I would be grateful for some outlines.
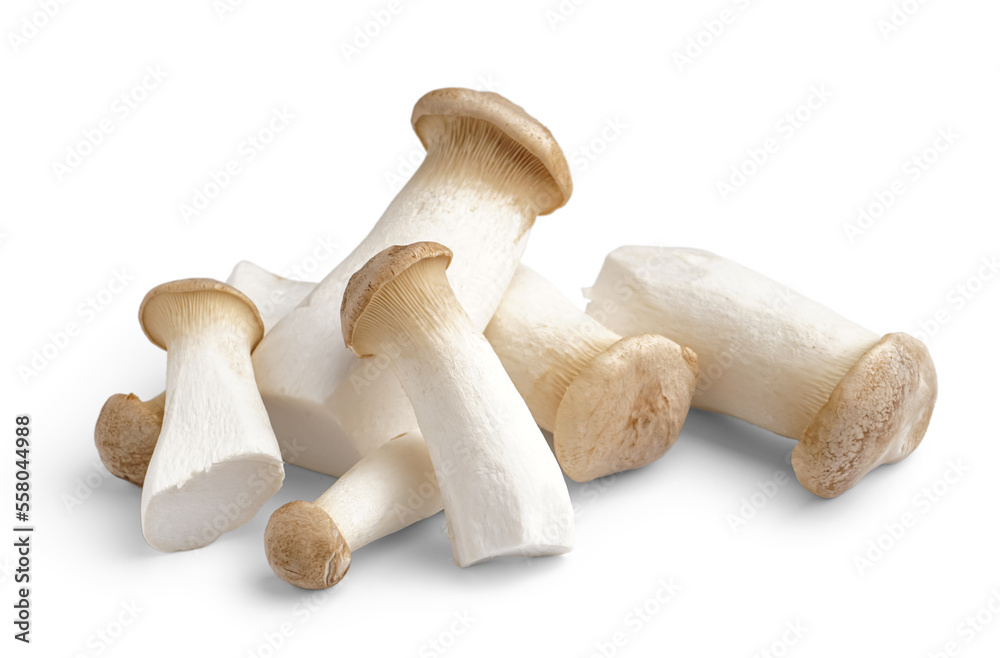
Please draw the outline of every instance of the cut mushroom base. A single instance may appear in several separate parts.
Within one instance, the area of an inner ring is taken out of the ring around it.
[[[346,574],[354,552],[369,543],[441,511],[442,502],[435,474],[424,441],[418,432],[411,432],[388,442],[363,458],[313,503],[297,501],[286,504],[272,514],[265,532],[265,554],[275,574],[291,584],[308,589],[320,589],[334,586]]]
[[[403,247],[392,247],[376,255],[349,281],[341,309],[344,342],[363,358],[385,353],[393,346],[405,345],[389,363],[409,397],[435,469],[452,543],[453,556],[458,566],[467,566],[499,556],[534,556],[560,554],[572,549],[574,533],[572,505],[562,474],[537,425],[486,339],[477,331],[448,284],[446,271],[452,252],[438,243],[423,242]]]
[[[141,487],[162,426],[165,402],[165,392],[145,402],[133,394],[114,394],[102,406],[95,428],[95,444],[102,462],[111,474]],[[315,283],[297,281],[283,278],[247,261],[241,261],[234,268],[226,282],[250,298],[259,311],[264,327],[265,334],[315,287]]]
[[[284,475],[282,457],[254,381],[250,353],[264,333],[263,321],[250,299],[229,285],[209,279],[191,279],[164,284],[147,293],[138,313],[144,331],[153,344],[167,350],[167,384],[162,428],[145,475],[141,501],[141,523],[144,536],[150,545],[162,551],[190,550],[206,545],[250,519],[264,502],[280,487]]]
[[[411,123],[429,153],[415,175],[402,189],[361,244],[319,284],[311,294],[270,332],[253,356],[257,380],[278,438],[302,445],[302,459],[289,455],[289,462],[332,475],[341,475],[362,456],[392,437],[417,428],[416,419],[392,370],[383,363],[359,362],[350,351],[338,346],[341,320],[338,312],[349,278],[378,252],[392,245],[431,239],[449,245],[457,255],[448,276],[456,295],[478,332],[486,327],[512,277],[536,216],[554,211],[565,203],[572,190],[566,159],[548,130],[518,107],[497,94],[445,88],[425,95],[415,106]]]
[[[554,451],[565,474],[580,482],[643,466],[659,458],[674,444],[684,423],[694,390],[698,363],[694,352],[660,336],[645,334],[623,338],[580,311],[544,278],[522,264],[485,332],[486,336],[539,426],[553,433]]]
[[[882,338],[759,273],[703,250],[623,246],[608,256],[594,286],[588,290],[588,314],[621,333],[653,331],[693,348],[699,355],[701,370],[693,401],[695,407],[731,415],[800,442],[792,453],[792,465],[799,480],[809,491],[826,498],[842,494],[880,464],[898,461],[914,451],[925,434],[937,393],[936,371],[925,345],[903,333],[888,334]]]

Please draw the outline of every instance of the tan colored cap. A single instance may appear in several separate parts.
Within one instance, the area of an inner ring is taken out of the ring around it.
[[[145,403],[133,394],[111,396],[103,406],[95,427],[95,444],[102,462],[111,474],[141,487],[154,449],[158,440],[163,418],[165,397],[163,393]]]
[[[267,559],[275,574],[290,584],[306,589],[323,589],[333,586],[342,579],[348,570],[351,562],[351,552],[332,518],[324,510],[312,503],[296,500],[283,506],[272,514],[265,531],[265,551]]]
[[[441,244],[429,241],[388,247],[374,256],[359,270],[352,276],[347,284],[341,307],[342,331],[346,346],[353,349],[355,327],[359,320],[380,289],[417,263],[426,260],[440,258],[446,258],[445,268],[449,265],[453,255],[451,250]],[[359,354],[360,357],[370,356]]]
[[[644,334],[621,339],[596,357],[581,371],[568,388],[558,408],[553,436],[555,454],[564,472],[575,481],[582,482],[643,466],[661,457],[675,442],[683,425],[694,393],[697,374],[697,357],[693,351],[661,336]]]
[[[161,284],[147,293],[139,308],[139,321],[148,339],[162,349],[167,349],[171,333],[197,322],[205,317],[221,313],[230,313],[235,321],[246,322],[251,330],[251,351],[255,348],[264,335],[264,323],[254,302],[236,288],[220,281],[206,278],[191,278]]]
[[[918,447],[925,433],[933,410],[937,392],[936,372],[926,345],[903,332],[886,335],[857,361],[841,380],[793,450],[792,464],[798,480],[810,491],[825,498],[835,497],[849,489],[869,472],[881,464],[899,461]]]
[[[522,108],[499,94],[462,88],[445,88],[429,92],[416,103],[411,120],[412,125],[425,148],[435,141],[434,129],[441,126],[437,122],[422,122],[425,117],[434,116],[470,117],[488,122],[496,126],[528,152],[540,161],[553,180],[558,193],[539,210],[540,215],[548,214],[563,206],[572,194],[572,181],[568,164],[561,149],[550,131]]]

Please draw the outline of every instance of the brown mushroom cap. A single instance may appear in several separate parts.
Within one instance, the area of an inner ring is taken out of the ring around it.
[[[452,251],[439,243],[429,241],[388,247],[374,256],[359,270],[350,279],[346,287],[341,308],[342,330],[345,343],[349,348],[354,348],[354,333],[358,322],[380,289],[414,265],[425,260],[440,258],[446,259],[445,268],[451,263]],[[359,354],[360,357],[370,356]]]
[[[644,334],[621,339],[596,357],[584,368],[567,389],[558,408],[554,433],[554,450],[563,471],[575,481],[582,482],[643,466],[661,457],[676,441],[686,417],[694,393],[697,373],[697,357],[693,351],[661,336]]]
[[[144,332],[152,343],[166,350],[175,332],[191,328],[222,315],[228,315],[234,323],[245,323],[250,333],[250,350],[254,349],[264,335],[264,323],[256,306],[251,299],[234,287],[214,279],[202,278],[193,278],[164,283],[150,290],[143,299],[139,309],[139,320]]]
[[[792,464],[798,480],[811,492],[826,498],[835,497],[849,489],[879,464],[897,462],[915,450],[925,434],[933,409],[937,392],[936,371],[925,344],[906,334],[893,333],[886,335],[851,368],[836,387],[793,451]]]
[[[111,474],[141,487],[144,482],[146,472],[160,433],[163,418],[165,396],[161,394],[145,403],[133,394],[111,396],[103,406],[95,427],[95,444],[103,463]]]
[[[499,94],[462,88],[444,88],[427,93],[415,105],[411,120],[412,125],[425,148],[437,139],[436,131],[442,127],[442,123],[424,120],[430,116],[467,117],[483,120],[496,126],[533,156],[539,160],[551,177],[557,191],[539,211],[540,215],[548,214],[563,206],[572,195],[572,181],[568,164],[561,149],[549,130],[519,106]]]
[[[296,500],[283,506],[272,514],[265,531],[265,551],[267,559],[275,574],[290,584],[306,589],[323,589],[333,586],[342,579],[348,570],[351,562],[351,551],[333,520],[324,510],[312,503]]]

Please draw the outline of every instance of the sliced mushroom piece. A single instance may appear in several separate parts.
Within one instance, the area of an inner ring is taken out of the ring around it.
[[[936,399],[937,385],[935,367],[925,346],[907,334],[893,333],[881,337],[758,273],[729,260],[701,250],[631,246],[619,248],[608,256],[596,282],[587,294],[590,300],[587,313],[619,332],[653,331],[690,346],[698,353],[701,367],[693,405],[703,409],[728,414],[798,441],[792,455],[792,464],[799,481],[810,491],[827,499],[844,493],[880,464],[899,461],[916,449],[925,434]]]
[[[353,553],[369,543],[437,513],[442,509],[441,496],[425,443],[418,432],[412,432],[391,440],[360,460],[313,503],[296,501],[284,505],[272,514],[265,532],[265,554],[275,574],[291,584],[308,589],[321,589],[333,586],[343,578],[351,563]]]
[[[145,402],[133,394],[116,394],[109,397],[102,408],[95,426],[95,444],[102,462],[111,474],[141,487],[162,425],[165,401],[165,391]],[[275,323],[301,302],[316,285],[312,282],[302,282],[281,277],[247,261],[241,261],[234,268],[226,282],[250,297],[260,313],[266,334]]]
[[[697,358],[695,353],[662,336],[644,333],[623,338],[578,309],[549,282],[529,268],[521,264],[496,313],[484,333],[538,424],[553,433],[554,451],[565,474],[581,482],[646,465],[662,456],[676,441],[690,406],[697,374]]]
[[[162,551],[188,550],[204,546],[250,519],[281,485],[284,472],[279,448],[254,380],[250,353],[265,333],[263,323],[252,301],[232,286],[210,279],[187,279],[157,286],[146,295],[139,309],[140,324],[150,341],[167,351],[167,384],[162,428],[151,458],[142,491],[141,518],[143,534],[149,544]]]
[[[253,263],[243,260],[235,266],[226,282],[240,291],[252,300],[260,313],[264,326],[265,336],[283,318],[309,295],[316,286],[316,282],[295,280],[279,276]]]
[[[350,351],[336,345],[340,335],[339,307],[349,278],[372,257],[389,246],[430,239],[450,246],[457,255],[448,276],[456,295],[478,332],[486,327],[514,273],[536,215],[553,212],[569,199],[572,185],[566,160],[551,133],[521,108],[497,94],[460,89],[441,89],[423,96],[414,107],[411,124],[427,150],[426,159],[359,246],[323,280],[305,300],[274,327],[253,356],[259,386],[278,438],[302,445],[301,459],[291,456],[289,462],[332,475],[341,475],[362,456],[392,437],[417,428],[407,398],[384,358],[360,362]]]
[[[448,248],[430,241],[390,248],[379,253],[349,280],[342,304],[343,341],[361,358],[394,353],[388,362],[409,397],[427,447],[441,491],[455,562],[462,567],[500,556],[535,556],[561,554],[572,548],[574,537],[573,509],[561,471],[531,415],[491,347],[466,314],[447,280],[446,269],[453,255]]]

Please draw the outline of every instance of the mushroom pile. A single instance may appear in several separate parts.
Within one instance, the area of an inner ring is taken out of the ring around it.
[[[581,311],[538,273],[518,263],[535,219],[566,204],[573,187],[564,155],[549,130],[518,106],[494,93],[442,88],[418,100],[411,123],[427,151],[426,159],[362,242],[318,284],[286,280],[244,261],[225,282],[199,278],[168,282],[149,291],[138,310],[141,327],[150,341],[167,352],[166,392],[145,402],[132,394],[110,396],[97,419],[94,442],[110,473],[142,487],[141,528],[147,543],[163,552],[201,548],[251,519],[283,483],[284,461],[337,478],[314,502],[296,501],[276,509],[265,529],[264,552],[275,574],[295,586],[312,589],[331,587],[346,575],[354,550],[444,510],[455,563],[462,567],[499,557],[558,555],[574,548],[574,514],[564,475],[579,483],[651,464],[675,444],[690,406],[731,415],[798,441],[791,459],[797,478],[806,489],[827,499],[842,494],[878,465],[898,461],[917,448],[926,430],[936,397],[935,368],[924,345],[906,334],[875,334],[756,272],[708,252],[680,248],[622,247],[609,255]]]

